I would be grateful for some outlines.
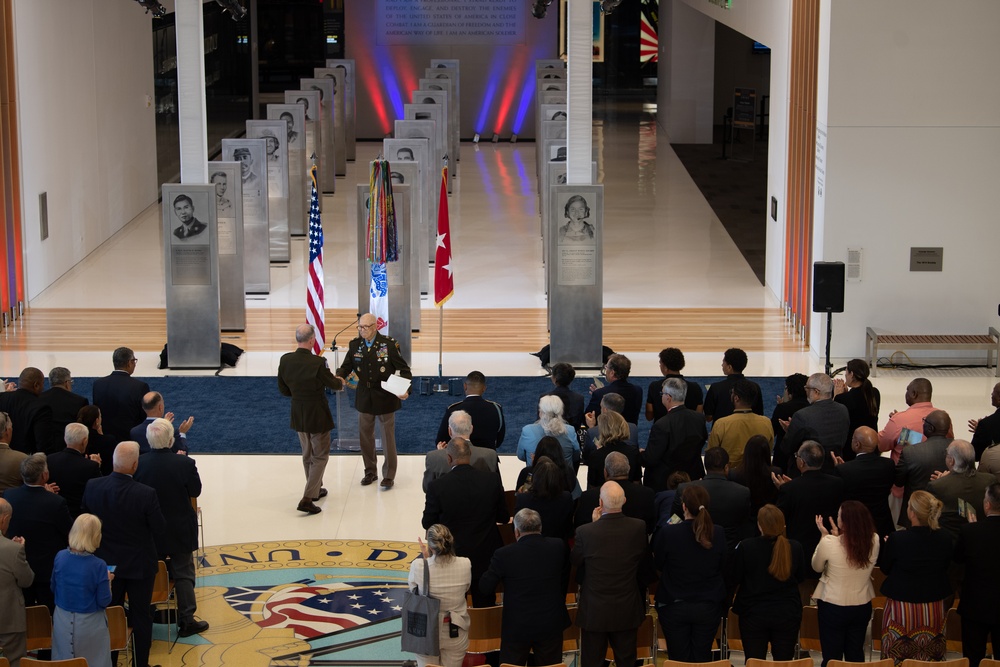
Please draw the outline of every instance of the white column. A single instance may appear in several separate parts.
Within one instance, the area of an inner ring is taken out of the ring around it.
[[[593,40],[593,0],[568,0],[567,54],[568,58],[567,71],[567,113],[568,117],[567,138],[567,184],[590,184],[592,172],[592,152]]]
[[[177,0],[175,4],[179,134],[180,145],[181,183],[208,183],[207,127],[205,91],[203,5],[201,0]]]
[[[712,143],[713,123],[715,36],[715,20],[689,6],[681,0],[671,0],[660,3],[660,55],[658,69],[659,88],[658,95],[658,118],[670,141],[674,143]]]

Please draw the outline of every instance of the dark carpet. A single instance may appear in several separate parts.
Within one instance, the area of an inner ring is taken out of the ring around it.
[[[163,394],[167,410],[174,413],[176,425],[192,414],[196,419],[188,435],[191,453],[232,454],[300,453],[297,436],[289,427],[289,399],[279,394],[275,378],[269,377],[216,377],[165,377],[143,378],[152,389]],[[489,379],[486,397],[502,404],[505,414],[507,435],[499,451],[503,454],[514,454],[522,426],[536,421],[538,398],[554,386],[546,377],[495,377]],[[462,397],[445,394],[419,395],[414,392],[396,415],[397,448],[400,453],[424,453],[435,445],[435,436],[445,409]],[[762,389],[766,416],[773,411],[776,396],[783,388],[783,378],[755,377]],[[333,433],[346,438],[357,435],[357,415],[349,405],[342,406],[341,433]],[[90,399],[93,378],[74,378],[74,391]],[[572,388],[586,396],[590,382],[589,378],[576,378]],[[640,444],[645,446],[650,425],[640,414]],[[645,392],[654,377],[631,378]],[[704,386],[721,378],[691,377]],[[348,389],[343,397],[351,404],[355,393]],[[336,398],[330,394],[331,411],[336,409]],[[414,379],[414,387],[419,387],[419,379]]]

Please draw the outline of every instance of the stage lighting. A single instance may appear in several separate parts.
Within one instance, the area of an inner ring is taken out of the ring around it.
[[[242,19],[246,16],[247,10],[240,4],[239,0],[216,0],[218,5],[223,8],[223,14],[227,11],[231,14],[231,18],[235,21],[238,21]]]
[[[480,139],[480,135],[478,132],[474,134],[473,141],[474,144],[478,144]]]
[[[622,0],[601,0],[601,9],[604,14],[611,14],[615,8],[616,8],[621,4]]]
[[[512,135],[510,141],[512,144],[516,144],[518,138],[516,133],[515,133],[513,134]]]
[[[537,19],[543,19],[545,18],[548,6],[551,4],[552,0],[533,0],[532,15]]]
[[[146,13],[152,13],[154,17],[163,17],[166,13],[166,8],[157,0],[136,0],[137,3],[146,10]]]

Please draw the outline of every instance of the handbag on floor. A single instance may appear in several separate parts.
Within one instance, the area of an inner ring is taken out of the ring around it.
[[[411,652],[421,655],[436,656],[440,653],[438,624],[440,605],[440,601],[429,596],[429,563],[425,560],[424,567],[423,588],[424,595],[420,594],[421,588],[418,584],[413,591],[406,591],[402,606],[402,620],[401,649],[406,652]]]

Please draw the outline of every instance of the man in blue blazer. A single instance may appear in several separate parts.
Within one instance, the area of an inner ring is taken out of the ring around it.
[[[108,376],[96,379],[93,384],[92,401],[101,411],[103,432],[115,438],[117,443],[128,439],[131,428],[144,420],[146,416],[141,406],[143,395],[150,391],[147,383],[132,377],[136,367],[137,360],[132,350],[126,347],[119,347],[113,353],[114,371]]]

